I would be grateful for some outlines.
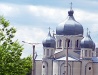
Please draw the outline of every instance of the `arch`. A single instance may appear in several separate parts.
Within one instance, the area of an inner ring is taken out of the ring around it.
[[[93,67],[92,66],[88,66],[89,64],[93,64],[93,62],[88,62],[85,66],[85,75],[88,75],[87,72],[88,71],[90,71],[89,75],[94,75],[93,74]],[[92,71],[92,72],[91,73],[91,71]]]
[[[63,62],[60,66],[60,75],[65,75],[65,69],[66,65],[65,67],[65,62]],[[70,71],[67,72],[70,73],[70,74],[67,75],[71,75],[71,70],[71,66],[68,62],[68,67],[69,65],[68,70],[70,70]],[[63,71],[62,73],[62,69],[63,67]]]

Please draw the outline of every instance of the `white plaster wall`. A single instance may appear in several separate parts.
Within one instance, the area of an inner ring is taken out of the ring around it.
[[[42,75],[42,61],[40,60],[36,60],[35,63],[35,75]]]
[[[58,61],[54,60],[56,61],[53,61],[53,75],[59,75],[59,71],[57,70],[59,70],[58,66],[58,64],[59,66]]]
[[[71,75],[81,75],[81,62],[74,61],[73,63],[72,61],[72,67],[73,65],[72,69],[72,73],[74,74]]]
[[[63,60],[58,60],[60,61],[55,60],[53,63],[53,75],[64,75],[65,74],[66,75],[66,70],[65,61]],[[68,64],[68,75],[81,75],[81,62],[75,61],[69,61]]]
[[[85,75],[94,75],[93,72],[93,63],[87,63],[85,67],[86,71]],[[89,69],[90,68],[92,69]]]
[[[47,60],[48,64],[48,74],[46,75],[52,75],[53,73],[53,64],[52,59],[49,59]]]
[[[82,66],[80,67],[82,67],[81,71],[81,75],[93,75],[93,65],[92,60],[82,60]],[[91,67],[91,70],[89,70],[89,67]]]
[[[43,58],[45,58],[50,57],[54,55],[55,50],[56,49],[52,48],[48,47],[50,48],[46,47],[48,48],[44,47],[43,50]],[[47,49],[49,49],[48,55],[49,54],[48,56],[47,54]]]
[[[80,57],[81,59],[84,58],[92,58],[92,54],[92,52],[93,54],[92,49],[88,48],[81,48],[81,53]],[[87,54],[86,55],[88,56],[85,56],[85,52],[87,49]],[[89,53],[90,51],[91,53]]]
[[[46,62],[42,62],[42,75],[47,75],[48,71],[48,63]],[[44,67],[43,68],[43,66],[44,66]]]
[[[93,63],[93,70],[94,68],[93,72],[94,74],[92,75],[98,75],[98,63]]]

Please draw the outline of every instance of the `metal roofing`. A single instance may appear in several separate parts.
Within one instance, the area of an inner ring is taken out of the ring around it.
[[[82,39],[80,44],[81,48],[88,48],[95,49],[95,45],[93,41],[90,36],[90,34],[89,36],[87,32],[86,38],[85,36],[83,39]]]
[[[68,18],[65,23],[61,25],[56,28],[56,34],[59,35],[74,35],[83,34],[83,28],[81,24],[75,20],[73,15],[74,11],[72,10],[71,9],[68,13],[69,17],[68,15]]]
[[[46,39],[44,39],[42,43],[43,43],[43,47],[46,47],[55,48],[56,42],[55,43],[55,38],[51,36],[50,32],[49,30],[48,37],[47,35]]]

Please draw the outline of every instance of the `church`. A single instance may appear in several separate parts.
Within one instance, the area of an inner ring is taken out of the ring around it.
[[[47,36],[42,42],[43,48],[43,56],[42,60],[35,60],[35,62],[34,75],[98,75],[98,60],[97,55],[98,51],[93,40],[92,39],[88,30],[87,28],[87,31],[86,36],[83,36],[83,34],[84,30],[82,25],[78,22],[75,19],[73,14],[75,13],[71,7],[70,10],[68,12],[68,16],[65,22],[60,24],[60,25],[56,27],[56,33],[52,35],[51,36],[50,29]]]

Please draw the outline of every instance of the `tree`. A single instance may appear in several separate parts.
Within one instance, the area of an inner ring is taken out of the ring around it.
[[[5,19],[5,18],[1,16],[0,19],[0,75],[25,75],[29,73],[30,73],[30,72],[32,68],[32,57],[30,56],[22,59],[21,57],[23,49],[22,45],[19,44],[18,40],[16,40],[14,41],[13,39],[15,35],[16,31],[17,30],[13,27],[10,27],[10,22]]]

